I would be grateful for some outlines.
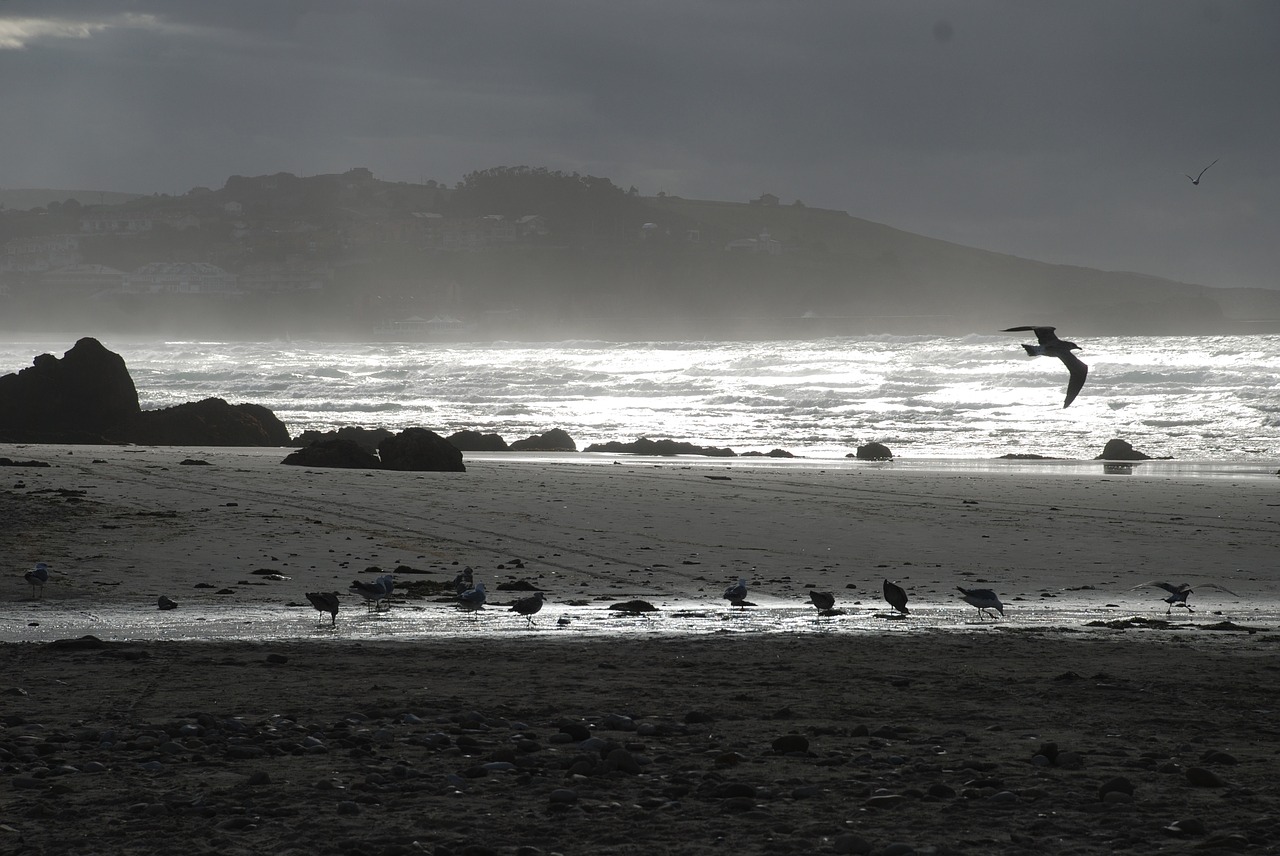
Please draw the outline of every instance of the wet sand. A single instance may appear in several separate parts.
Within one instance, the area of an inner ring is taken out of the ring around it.
[[[55,467],[0,469],[1,550],[11,575],[0,602],[8,644],[0,645],[0,851],[23,853],[670,853],[889,852],[1028,853],[1179,852],[1198,845],[1261,852],[1280,846],[1277,775],[1274,546],[1279,526],[1273,480],[1251,477],[1138,478],[1074,470],[1001,473],[844,465],[793,467],[677,460],[582,464],[468,458],[468,474],[371,473],[282,467],[280,450],[5,447],[0,456],[50,461]],[[399,569],[397,580],[444,584],[465,564],[491,586],[524,579],[548,591],[549,607],[535,628],[496,608],[469,624],[433,595],[398,591],[393,615],[448,616],[457,629],[408,642],[355,634],[375,622],[345,590],[351,579]],[[166,614],[197,628],[203,614],[286,610],[285,633],[264,641],[27,643],[52,616],[85,615],[66,635],[111,634],[101,616],[131,609],[153,615],[161,593],[181,604]],[[607,603],[636,597],[652,600],[664,613],[634,633],[564,633],[552,619],[608,628]],[[1150,579],[1215,580],[1240,596],[1204,589],[1166,623],[1159,591],[1129,588]],[[984,621],[956,597],[955,584],[995,587],[1007,607],[1003,621]],[[302,593],[333,588],[345,593],[336,628],[322,628]],[[877,594],[883,577],[902,582],[918,612],[890,621]],[[848,614],[819,621],[804,604],[809,586],[834,592]],[[759,613],[731,616],[719,593],[744,575]],[[38,560],[55,568],[40,600],[20,574]],[[654,631],[680,609],[699,615],[699,633]],[[785,613],[797,618],[763,633],[755,617]],[[1086,627],[1080,609],[1094,610],[1113,627]]]

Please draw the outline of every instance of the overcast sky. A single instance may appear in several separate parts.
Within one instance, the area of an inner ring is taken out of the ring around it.
[[[387,180],[456,182],[474,169],[524,165],[602,176],[643,193],[742,201],[765,192],[947,240],[1053,262],[1144,272],[1212,285],[1280,287],[1280,3],[1273,0],[955,0],[951,2],[800,0],[0,0],[0,186],[182,193],[195,186],[221,187],[229,175],[334,173],[362,165]],[[1186,179],[1218,158],[1197,187]]]

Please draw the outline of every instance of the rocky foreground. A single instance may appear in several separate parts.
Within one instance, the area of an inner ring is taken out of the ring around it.
[[[7,853],[430,854],[956,853],[1273,852],[1280,846],[1280,737],[1269,710],[1280,687],[1267,639],[1153,632],[1033,632],[762,635],[584,642],[559,639],[549,626],[505,640],[482,637],[413,644],[355,644],[319,626],[311,639],[285,644],[134,644],[81,641],[1,646],[0,850]]]

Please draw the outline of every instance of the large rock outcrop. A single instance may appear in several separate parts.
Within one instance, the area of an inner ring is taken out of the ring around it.
[[[0,378],[0,440],[11,442],[70,442],[93,443],[109,442],[113,431],[140,412],[138,394],[122,357],[108,350],[95,338],[82,338],[60,359],[50,354],[37,355],[31,367]]]
[[[267,408],[252,404],[232,405],[217,397],[155,411],[141,411],[137,391],[122,357],[92,338],[82,338],[60,359],[46,353],[35,358],[32,367],[0,378],[0,441],[40,443],[134,443],[150,445],[247,446],[286,446],[290,441],[286,426]]]
[[[462,452],[447,440],[434,432],[421,428],[409,428],[379,443],[378,451],[383,469],[408,471],[465,472]]]
[[[288,455],[282,462],[282,464],[323,468],[376,469],[382,468],[380,459],[351,439],[327,439],[317,441]]]

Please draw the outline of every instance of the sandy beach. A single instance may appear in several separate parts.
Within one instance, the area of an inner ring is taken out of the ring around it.
[[[1273,474],[1190,468],[1155,477],[1084,461],[1042,466],[861,466],[850,463],[468,457],[466,474],[394,473],[282,467],[285,450],[9,446],[0,455],[52,466],[0,468],[0,548],[11,578],[0,597],[5,671],[0,738],[0,848],[13,853],[804,853],[1183,852],[1196,847],[1267,852],[1278,846],[1274,646],[1279,602],[1273,564],[1280,512]],[[443,590],[464,565],[490,587],[489,607],[463,615]],[[369,615],[348,584],[392,571],[400,585],[387,611]],[[546,591],[547,605],[531,626],[504,606],[522,593],[497,587],[520,582]],[[1006,608],[1002,619],[981,618],[955,586],[994,588]],[[1192,607],[1170,614],[1150,580],[1196,583]],[[879,595],[885,577],[909,590],[912,615],[895,617]],[[336,625],[308,605],[305,591],[342,592]],[[809,590],[833,591],[840,614],[821,618],[807,603]],[[741,576],[754,606],[734,612],[720,593]],[[607,606],[638,597],[659,607],[651,617],[621,616]],[[53,569],[42,593],[21,578],[39,560]],[[179,606],[158,611],[161,594]]]

